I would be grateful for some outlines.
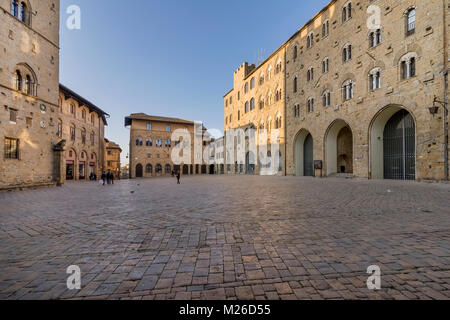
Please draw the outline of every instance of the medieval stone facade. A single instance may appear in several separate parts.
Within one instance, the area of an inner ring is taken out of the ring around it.
[[[87,179],[90,173],[94,172],[99,175],[104,165],[104,126],[106,122],[106,113],[85,99],[59,83],[59,1],[15,0],[0,0],[0,99],[1,103],[0,116],[0,189],[32,186],[62,184],[67,179]]]
[[[205,158],[204,154],[207,149],[209,150],[209,139],[205,129],[202,125],[196,132],[195,128],[196,124],[191,121],[181,119],[164,117],[150,116],[143,113],[133,114],[125,118],[125,126],[130,127],[130,178],[143,178],[169,176],[174,172],[180,171],[181,175],[193,175],[214,173],[214,164],[209,165],[209,156]],[[174,163],[172,156],[173,149],[180,143],[186,144],[182,146],[188,150],[190,145],[190,154],[187,161],[182,163]],[[188,133],[189,141],[183,141],[177,137],[177,141],[172,141],[173,133],[178,130],[182,130]],[[196,139],[199,139],[200,147],[196,148],[195,145]]]
[[[271,157],[271,138],[273,129],[277,130],[276,142],[279,146],[279,170],[280,174],[285,172],[285,74],[285,44],[258,66],[250,65],[245,61],[234,73],[234,87],[224,97],[225,132],[235,129],[253,129],[256,133],[256,150],[249,150],[245,154],[245,159],[239,159],[237,148],[239,138],[232,138],[226,132],[226,138],[236,140],[233,149],[234,155],[226,154],[226,173],[234,173],[238,174],[251,173],[259,174],[262,166],[267,165],[260,162],[257,156],[260,152],[260,141],[267,145],[266,156]],[[268,139],[259,137],[264,131]],[[248,148],[248,138],[246,142]]]
[[[56,124],[58,117],[59,71],[59,1],[35,1],[29,0],[17,2],[9,0],[0,0],[0,99],[1,103],[0,116],[0,187],[31,184],[52,184],[54,180],[53,146],[59,142],[56,132]]]
[[[333,0],[276,51],[285,50],[286,57],[283,61],[283,75],[286,84],[284,106],[279,108],[286,111],[286,174],[302,176],[337,176],[379,179],[445,180],[448,160],[445,150],[448,143],[448,117],[443,111],[449,92],[448,86],[449,16],[450,1],[432,0],[426,2],[413,0],[403,1],[359,1]],[[230,105],[229,96],[234,90],[225,96],[225,127],[234,127],[234,119],[230,120],[230,114],[236,113]],[[259,116],[256,109],[250,121],[258,120]],[[379,13],[380,25],[373,18]],[[253,70],[246,70],[243,74],[250,74]],[[268,62],[260,66],[263,70]],[[240,122],[245,125],[248,118]],[[244,76],[244,83],[249,77]]]
[[[107,114],[95,105],[61,84],[60,86],[59,107],[59,115],[56,125],[56,136],[66,142],[65,149],[65,153],[62,159],[64,171],[64,176],[65,180],[88,180],[94,173],[99,179],[105,168],[105,150],[104,129],[107,124],[106,118]]]

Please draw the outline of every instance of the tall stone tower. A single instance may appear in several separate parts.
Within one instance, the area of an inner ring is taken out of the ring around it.
[[[57,119],[59,112],[59,23],[60,0],[0,0],[0,159],[0,186],[44,184],[54,182],[55,178],[54,167],[54,146],[60,142],[57,136]]]

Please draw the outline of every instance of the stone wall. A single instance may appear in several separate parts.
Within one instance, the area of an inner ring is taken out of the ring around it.
[[[349,1],[339,0],[331,4],[298,32],[286,45],[287,64],[286,71],[287,146],[288,175],[296,175],[296,156],[302,156],[295,148],[296,138],[302,136],[303,130],[310,132],[314,140],[314,159],[324,161],[324,172],[331,174],[335,170],[330,170],[332,159],[335,155],[333,148],[326,147],[335,122],[342,121],[351,128],[353,139],[353,172],[356,177],[365,178],[381,178],[379,164],[379,141],[382,137],[384,123],[398,110],[405,109],[414,117],[416,131],[416,179],[440,180],[444,178],[444,161],[443,108],[441,107],[436,115],[430,114],[429,108],[433,103],[434,96],[442,100],[444,95],[444,79],[443,74],[445,57],[448,46],[445,42],[444,28],[448,28],[443,19],[444,12],[448,16],[448,0],[445,9],[441,0],[419,1],[353,1],[352,18],[342,23],[342,7]],[[373,48],[369,47],[369,30],[366,25],[368,16],[367,7],[373,4],[381,7],[382,43]],[[416,75],[405,80],[401,78],[400,62],[403,56],[413,53],[416,57]],[[416,7],[417,17],[415,34],[405,35],[405,12],[412,7]],[[371,92],[369,86],[369,72],[375,68],[381,68],[381,88]],[[347,80],[352,80],[354,84],[354,97],[346,102],[343,98],[342,85]],[[352,44],[352,59],[344,63],[342,57],[342,49],[347,44]],[[327,107],[322,106],[322,93],[327,90],[331,91],[331,104]],[[313,112],[307,112],[307,100],[310,96],[315,99],[315,107]],[[329,34],[322,38],[322,24],[329,18]],[[327,57],[330,59],[328,73],[322,73],[322,60]],[[314,67],[315,76],[313,81],[306,81],[308,67]],[[314,33],[314,46],[307,48],[307,35]],[[295,94],[293,88],[293,78],[297,75],[300,88]],[[300,107],[300,116],[295,116],[294,107],[297,103]],[[292,58],[295,45],[299,54],[297,59]]]
[[[59,1],[45,1],[31,0],[26,2],[31,6],[33,14],[30,27],[11,15],[11,5],[9,0],[0,0],[0,98],[1,102],[0,113],[0,186],[4,186],[51,183],[55,179],[53,171],[53,145],[59,142],[55,134],[55,127],[58,110],[59,62]],[[24,70],[37,79],[36,93],[32,94],[26,94],[15,89],[14,73],[17,69]],[[19,139],[19,159],[4,159],[5,137]],[[17,118],[16,122],[10,122],[10,114],[11,110],[17,111]]]

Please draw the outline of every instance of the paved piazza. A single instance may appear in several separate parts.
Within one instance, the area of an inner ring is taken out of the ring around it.
[[[450,185],[409,182],[273,177],[204,176],[183,178],[180,187],[173,178],[121,181],[110,187],[103,187],[95,183],[69,183],[62,188],[42,189],[0,194],[0,299],[282,299],[450,299]],[[366,269],[371,265],[379,265],[382,273],[382,290],[368,291]],[[82,290],[68,291],[66,268],[77,264],[81,268]]]

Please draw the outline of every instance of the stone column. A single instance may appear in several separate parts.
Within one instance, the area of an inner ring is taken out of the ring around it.
[[[66,140],[62,140],[57,144],[53,146],[54,158],[54,166],[53,170],[54,172],[53,177],[54,175],[54,181],[56,182],[57,186],[61,186],[64,184],[65,180],[65,148]]]

